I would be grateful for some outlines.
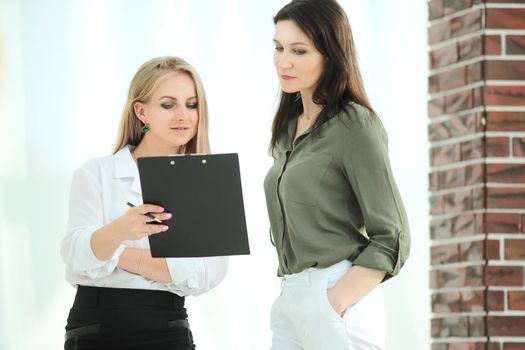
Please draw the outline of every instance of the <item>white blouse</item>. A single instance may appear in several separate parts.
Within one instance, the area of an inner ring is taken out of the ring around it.
[[[74,172],[71,188],[69,210],[69,217],[66,236],[62,240],[61,255],[66,265],[66,280],[73,285],[161,290],[167,290],[182,296],[202,294],[219,284],[225,276],[228,263],[228,257],[190,258],[166,258],[172,282],[165,284],[128,272],[117,267],[118,260],[125,247],[145,248],[150,249],[147,237],[134,241],[124,241],[109,260],[99,260],[94,254],[91,247],[91,237],[96,230],[118,218],[128,209],[126,203],[130,202],[136,205],[142,204],[141,186],[137,167],[131,155],[132,146],[127,146],[114,155],[93,159],[85,163]]]

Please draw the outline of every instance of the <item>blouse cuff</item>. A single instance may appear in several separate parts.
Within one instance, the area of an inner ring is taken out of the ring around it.
[[[94,228],[88,228],[79,233],[74,251],[78,253],[78,256],[73,259],[73,270],[84,274],[91,279],[106,277],[112,273],[118,263],[119,257],[126,247],[122,243],[115,251],[110,259],[106,260],[101,260],[96,257],[91,246],[91,239],[96,229]]]

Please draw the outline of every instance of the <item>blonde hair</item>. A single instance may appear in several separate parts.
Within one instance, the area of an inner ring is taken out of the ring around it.
[[[180,72],[188,74],[194,80],[196,91],[198,104],[197,108],[199,119],[197,133],[185,146],[181,147],[181,153],[189,154],[192,153],[210,153],[209,139],[208,134],[208,112],[207,101],[203,84],[195,68],[179,57],[166,56],[151,59],[142,65],[138,70],[132,80],[129,89],[127,100],[124,106],[117,136],[117,141],[112,154],[116,153],[127,145],[137,146],[141,141],[144,135],[142,131],[143,124],[136,115],[134,109],[135,102],[148,103],[153,92],[161,81],[174,74]]]

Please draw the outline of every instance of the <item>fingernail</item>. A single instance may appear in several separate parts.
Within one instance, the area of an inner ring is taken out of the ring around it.
[[[164,208],[162,207],[158,207],[158,211],[161,212],[165,211],[164,210]]]
[[[167,226],[163,226],[162,229],[163,232],[168,230],[169,227]]]
[[[170,219],[172,216],[172,214],[170,213],[166,213],[165,216],[166,219]]]

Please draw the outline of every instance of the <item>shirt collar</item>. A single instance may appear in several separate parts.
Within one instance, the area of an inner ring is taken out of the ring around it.
[[[141,190],[140,179],[139,175],[138,168],[130,152],[136,147],[129,145],[127,145],[116,153],[114,156],[114,160],[115,178],[133,178],[132,183],[130,189],[135,192],[141,194]]]

